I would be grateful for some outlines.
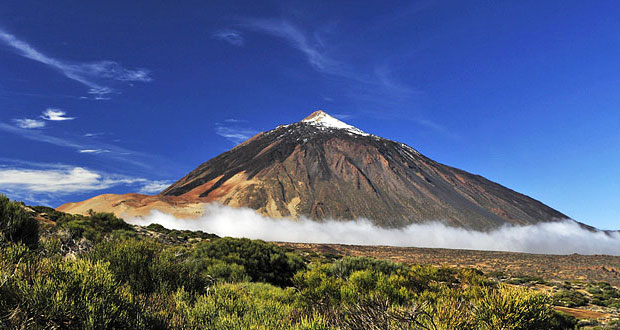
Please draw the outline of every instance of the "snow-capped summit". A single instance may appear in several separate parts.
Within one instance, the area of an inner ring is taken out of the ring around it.
[[[318,126],[329,128],[343,129],[351,133],[366,136],[370,135],[351,125],[345,123],[333,117],[321,110],[319,110],[314,112],[300,122],[304,123],[308,123],[313,125]]]

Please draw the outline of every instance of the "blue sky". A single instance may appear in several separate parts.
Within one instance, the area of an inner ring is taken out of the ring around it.
[[[338,1],[332,2],[284,1],[280,2],[198,1],[166,2],[144,1],[3,1],[0,11],[0,190],[17,199],[54,206],[104,193],[155,192],[254,133],[299,120],[319,108],[367,132],[409,144],[434,160],[475,173],[535,198],[580,221],[607,229],[617,229],[620,209],[620,22],[617,18],[620,6],[617,2],[550,1],[488,2],[472,1]]]

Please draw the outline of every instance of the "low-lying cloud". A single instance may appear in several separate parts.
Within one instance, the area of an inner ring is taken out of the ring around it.
[[[286,219],[275,219],[260,215],[253,210],[245,208],[233,208],[216,204],[211,204],[206,207],[205,213],[200,219],[180,219],[154,210],[148,217],[131,219],[127,221],[139,225],[157,223],[171,229],[200,230],[222,236],[243,237],[273,241],[367,245],[381,245],[503,251],[554,254],[601,254],[620,255],[620,232],[592,232],[569,220],[525,226],[505,226],[490,232],[481,232],[452,227],[439,222],[433,222],[422,224],[413,224],[401,229],[388,229],[375,226],[369,220],[341,221],[331,220],[319,222],[303,218],[298,220]]]

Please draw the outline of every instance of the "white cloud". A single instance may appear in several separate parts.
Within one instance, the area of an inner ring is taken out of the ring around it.
[[[114,145],[97,141],[86,137],[62,138],[46,134],[42,131],[25,129],[20,128],[0,122],[0,131],[4,131],[13,134],[18,135],[26,139],[74,149],[79,152],[86,149],[85,153],[94,153],[121,161],[124,165],[131,164],[146,168],[152,168],[152,164],[154,160],[162,161],[153,156]]]
[[[325,50],[322,42],[312,42],[301,29],[285,20],[267,19],[245,19],[241,25],[252,30],[261,32],[284,39],[294,48],[303,53],[310,64],[319,71],[330,74],[350,77],[352,73],[345,69],[342,63],[330,57]]]
[[[379,245],[448,248],[558,254],[605,254],[620,255],[620,233],[593,232],[582,228],[572,220],[525,226],[505,226],[490,232],[479,232],[448,226],[438,222],[411,225],[401,229],[388,229],[375,226],[369,220],[343,221],[328,220],[319,222],[303,218],[297,220],[269,218],[258,214],[253,210],[245,208],[233,208],[216,204],[206,206],[205,215],[198,219],[177,219],[170,215],[155,211],[145,218],[130,219],[129,222],[140,225],[158,223],[168,228],[175,229],[201,230],[223,236],[244,237],[274,241],[318,243],[332,243],[366,245]]]
[[[76,81],[88,87],[89,89],[88,93],[94,95],[96,99],[108,99],[104,96],[114,92],[113,88],[104,85],[103,80],[129,81],[150,82],[152,79],[149,71],[145,69],[126,69],[116,62],[107,60],[88,63],[74,63],[54,58],[42,53],[29,44],[6,32],[0,29],[0,41],[16,50],[18,54],[24,57],[46,65],[60,72],[68,78]]]
[[[45,122],[43,121],[32,119],[24,118],[22,119],[15,119],[13,120],[16,125],[21,128],[26,129],[41,128],[45,126]]]
[[[140,188],[139,193],[146,194],[154,193],[158,193],[160,192],[172,184],[170,181],[151,181]]]
[[[109,152],[109,150],[101,149],[81,149],[77,151],[80,153],[93,153],[97,154],[100,153]]]
[[[234,127],[224,125],[218,122],[216,125],[215,133],[223,137],[236,144],[238,144],[250,138],[259,132],[250,128],[238,127]]]
[[[229,123],[245,123],[249,122],[247,120],[243,120],[239,119],[229,118],[230,119],[225,119],[224,122]]]
[[[43,119],[51,121],[61,121],[72,120],[76,118],[74,117],[65,117],[66,113],[62,110],[53,108],[49,108],[45,110],[41,116]]]
[[[0,186],[4,189],[11,191],[27,191],[33,193],[51,193],[64,194],[85,191],[99,190],[108,188],[122,184],[128,184],[146,181],[142,179],[106,175],[80,167],[70,167],[64,166],[49,169],[40,169],[6,168],[0,169]]]
[[[224,30],[220,30],[213,32],[212,36],[216,39],[225,41],[232,45],[237,46],[242,46],[244,43],[244,39],[240,32],[235,30],[229,29],[222,29]]]
[[[46,201],[55,197],[75,193],[82,193],[107,189],[121,186],[125,186],[131,191],[139,191],[143,193],[159,192],[170,184],[166,181],[155,181],[142,178],[96,171],[84,167],[53,164],[41,164],[22,162],[8,161],[18,166],[12,166],[0,163],[0,192],[9,194],[15,198],[33,201]]]
[[[246,18],[240,20],[239,28],[261,33],[283,39],[293,48],[299,51],[306,59],[312,68],[319,72],[336,78],[346,92],[341,94],[357,105],[366,114],[376,118],[405,119],[409,120],[424,128],[433,130],[449,137],[454,137],[451,133],[440,125],[429,120],[412,115],[412,110],[418,102],[420,91],[399,81],[394,71],[389,64],[389,59],[383,58],[377,63],[365,64],[366,68],[354,64],[342,52],[344,42],[339,43],[327,42],[321,38],[321,27],[310,30],[306,30],[288,20],[268,18],[264,19]],[[361,45],[350,52],[366,52],[365,45]],[[332,37],[344,39],[331,31]],[[324,100],[331,101],[331,97]]]

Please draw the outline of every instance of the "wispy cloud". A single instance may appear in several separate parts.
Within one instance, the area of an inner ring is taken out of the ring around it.
[[[228,126],[221,123],[216,123],[215,133],[227,139],[235,144],[241,143],[255,135],[260,131],[246,127],[232,126]]]
[[[43,121],[38,120],[34,119],[22,118],[24,119],[13,119],[13,122],[19,127],[23,129],[26,129],[41,128],[45,126],[45,122]]]
[[[341,120],[345,120],[353,118],[354,116],[350,114],[346,114],[332,113],[331,115],[336,118]]]
[[[62,138],[47,134],[39,130],[24,129],[0,122],[0,131],[17,135],[30,140],[54,145],[74,149],[78,152],[89,154],[104,155],[109,158],[122,162],[126,165],[130,164],[138,166],[142,168],[151,168],[153,163],[157,158],[150,155],[110,144],[83,137]]]
[[[224,122],[229,123],[245,123],[249,121],[246,120],[238,119],[228,118],[230,119],[225,119]]]
[[[143,194],[147,194],[158,193],[160,192],[172,184],[172,182],[168,181],[152,181],[142,186],[142,187],[138,192]]]
[[[121,186],[125,186],[145,192],[152,192],[163,185],[165,181],[154,181],[143,178],[101,172],[78,166],[51,164],[29,164],[33,166],[24,167],[24,162],[21,166],[14,166],[6,165],[0,166],[0,191],[8,194],[14,197],[37,201],[57,196],[95,191]]]
[[[352,73],[346,70],[343,63],[332,58],[328,55],[322,42],[318,41],[313,41],[308,37],[306,33],[296,26],[286,20],[272,19],[246,19],[241,22],[240,26],[251,30],[268,34],[286,40],[291,46],[304,54],[310,65],[320,72],[341,76],[351,76]]]
[[[42,132],[38,131],[33,131],[22,129],[0,122],[0,130],[10,133],[18,135],[24,138],[36,141],[43,142],[63,147],[68,147],[78,149],[87,149],[88,147],[79,143],[75,142],[69,140],[48,135]]]
[[[110,152],[109,150],[101,149],[81,149],[77,151],[80,153],[91,153],[95,154],[99,153]]]
[[[1,29],[0,30],[0,42],[12,47],[18,54],[24,57],[46,65],[58,71],[67,77],[84,85],[89,88],[88,93],[92,95],[97,99],[107,99],[106,95],[115,92],[113,88],[107,85],[104,81],[143,82],[148,82],[152,80],[149,70],[143,69],[126,69],[116,62],[107,60],[88,63],[79,63],[62,60],[46,55],[39,51],[29,44],[19,39],[15,36]]]
[[[400,117],[409,118],[402,115],[406,112],[409,116],[413,106],[416,102],[419,91],[412,87],[398,81],[385,59],[373,64],[356,65],[350,61],[339,52],[340,56],[335,56],[333,49],[340,47],[324,40],[318,30],[306,30],[284,19],[267,19],[245,18],[238,23],[239,28],[245,29],[283,39],[293,48],[303,54],[310,66],[317,71],[335,79],[345,91],[342,95],[360,107],[360,111],[372,116],[381,118]],[[363,52],[362,45],[358,51]]]
[[[216,39],[225,41],[232,45],[237,46],[242,46],[244,43],[244,39],[241,33],[241,32],[235,30],[229,29],[221,29],[223,30],[218,30],[214,32],[213,32],[212,36]]]
[[[61,121],[72,120],[76,118],[74,117],[66,117],[66,113],[62,110],[53,108],[47,108],[40,117],[42,118],[49,121]]]

